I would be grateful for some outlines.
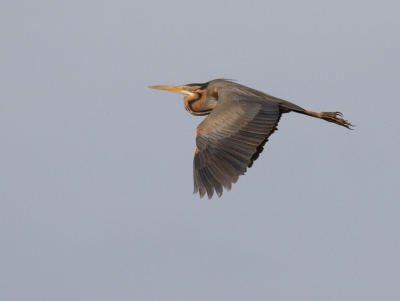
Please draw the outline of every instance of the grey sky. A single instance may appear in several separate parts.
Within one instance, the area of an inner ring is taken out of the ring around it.
[[[4,1],[0,5],[0,286],[1,300],[197,300],[398,300],[400,293],[400,185],[400,91],[400,5],[397,1]],[[284,115],[259,160],[222,198],[202,199],[192,193],[192,161],[195,144],[195,129],[203,118],[190,115],[183,108],[182,95],[148,89],[148,85],[205,82],[216,78],[234,78],[241,83],[287,100],[313,111],[342,111],[345,118],[357,126],[354,132],[323,121],[293,113]]]

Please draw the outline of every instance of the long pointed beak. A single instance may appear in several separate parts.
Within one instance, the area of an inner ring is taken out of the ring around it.
[[[164,90],[178,93],[185,94],[189,94],[190,92],[188,90],[188,86],[148,86],[148,87],[153,89]]]

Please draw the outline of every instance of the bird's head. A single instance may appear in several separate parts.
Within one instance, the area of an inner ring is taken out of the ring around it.
[[[161,85],[157,86],[149,86],[149,88],[169,91],[177,93],[185,94],[184,103],[185,109],[189,112],[194,115],[208,115],[216,105],[218,99],[213,91],[208,91],[209,82],[205,83],[196,83],[179,86],[165,86]]]

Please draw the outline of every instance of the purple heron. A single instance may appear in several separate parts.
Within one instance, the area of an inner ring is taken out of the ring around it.
[[[207,193],[209,200],[213,195],[215,190],[218,196],[222,196],[223,186],[228,192],[231,188],[232,184],[237,182],[239,175],[243,175],[259,156],[270,135],[277,129],[277,125],[283,113],[294,112],[322,119],[350,129],[351,124],[342,118],[342,112],[323,112],[317,113],[306,110],[292,103],[228,80],[217,79],[201,84],[197,83],[180,86],[149,86],[149,88],[164,90],[185,94],[184,101],[184,108],[193,115],[210,115],[198,125],[196,132],[196,145],[194,155],[193,171],[194,183],[194,194],[200,192],[200,199]]]

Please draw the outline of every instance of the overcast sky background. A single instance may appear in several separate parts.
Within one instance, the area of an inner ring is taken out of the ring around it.
[[[308,1],[33,1],[1,0],[0,10],[0,300],[186,300],[399,300],[400,288],[400,2],[362,0]],[[183,107],[183,95],[148,89],[148,85],[205,82],[217,78],[237,79],[240,83],[290,101],[312,111],[341,111],[348,120],[357,126],[354,131],[326,122],[298,114],[285,114],[258,161],[222,198],[202,199],[193,194],[192,166],[196,127],[203,118],[190,115]]]

